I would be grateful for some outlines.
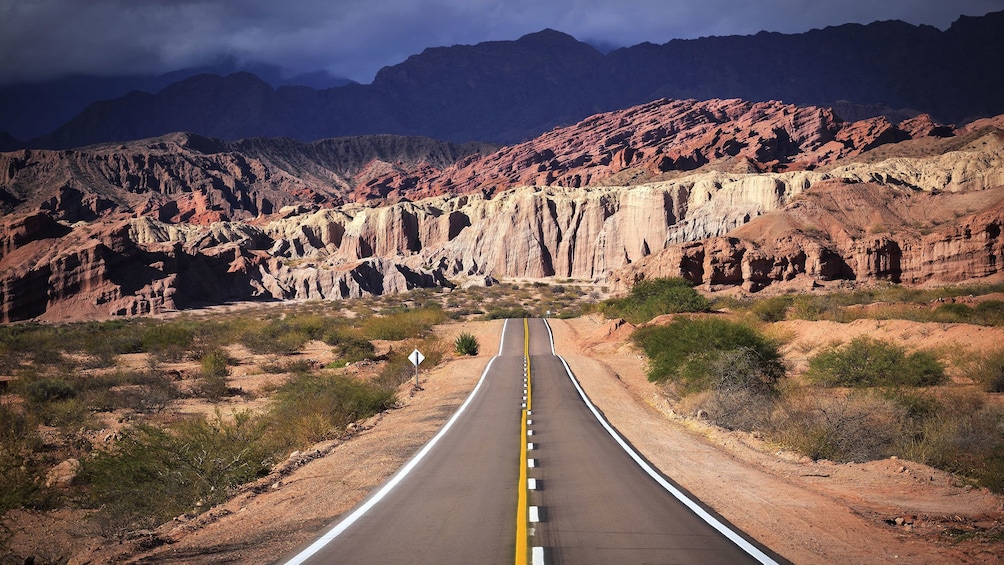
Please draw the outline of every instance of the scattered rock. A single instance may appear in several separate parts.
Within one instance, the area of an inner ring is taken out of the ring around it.
[[[64,488],[70,486],[78,474],[81,466],[79,460],[74,458],[70,458],[58,464],[47,472],[45,482],[45,486],[49,488]]]

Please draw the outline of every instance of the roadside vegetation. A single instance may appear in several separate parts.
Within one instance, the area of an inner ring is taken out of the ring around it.
[[[862,317],[1004,326],[1004,302],[993,300],[971,301],[968,296],[1004,290],[995,286],[917,291],[897,287],[826,295],[786,295],[755,300],[707,299],[679,278],[641,281],[623,298],[601,300],[607,291],[573,281],[507,283],[461,290],[422,289],[398,296],[254,307],[222,314],[61,324],[28,323],[0,326],[0,516],[14,509],[84,508],[106,536],[124,536],[180,516],[195,516],[275,471],[295,451],[348,434],[352,424],[396,405],[398,393],[415,374],[407,355],[416,347],[426,355],[425,369],[453,355],[477,355],[481,346],[472,334],[461,333],[450,343],[437,340],[432,328],[449,320],[483,320],[529,316],[573,317],[592,311],[640,325],[632,339],[650,358],[649,374],[679,405],[728,429],[750,431],[777,447],[836,461],[859,461],[896,455],[951,471],[970,483],[1004,492],[1004,408],[996,396],[1004,390],[1004,349],[961,358],[946,351],[916,351],[869,337],[823,345],[807,362],[807,370],[794,373],[784,362],[784,334],[774,329],[777,322],[796,319],[848,322]],[[246,390],[239,384],[251,365],[266,385]],[[172,407],[180,404],[208,406],[201,414],[179,417]],[[69,481],[52,481],[51,472],[74,460]],[[319,349],[327,352],[323,364],[309,357]],[[0,519],[0,549],[9,533]],[[666,314],[657,325],[643,325]]]
[[[656,279],[644,279],[635,283],[625,298],[605,300],[598,309],[609,318],[622,318],[633,324],[645,322],[661,315],[688,312],[708,312],[711,303],[696,291],[688,282],[680,278],[660,278]]]
[[[813,458],[840,461],[866,461],[894,455],[944,469],[973,484],[1004,493],[1004,404],[995,396],[1004,390],[1004,350],[974,353],[963,360],[951,351],[910,350],[893,342],[865,337],[825,344],[809,358],[807,370],[796,374],[783,364],[781,350],[784,345],[773,325],[784,320],[827,320],[843,323],[866,319],[1004,326],[1004,300],[970,300],[974,296],[1004,292],[1004,284],[919,290],[894,286],[845,293],[784,295],[752,300],[717,299],[705,307],[684,292],[685,285],[673,278],[641,282],[627,297],[602,303],[596,308],[608,317],[622,317],[635,324],[643,324],[664,313],[682,313],[658,325],[642,325],[631,338],[649,357],[649,380],[663,384],[665,392],[681,406],[727,429],[751,432],[777,447],[790,449]],[[958,383],[948,378],[948,366],[954,364]]]
[[[472,334],[463,333],[451,344],[437,340],[432,328],[450,320],[532,316],[576,316],[597,302],[599,294],[571,280],[553,283],[501,284],[464,290],[421,289],[402,295],[333,302],[254,307],[218,315],[182,315],[165,321],[143,318],[68,324],[23,323],[0,327],[0,517],[13,509],[42,510],[64,507],[86,509],[105,536],[126,536],[180,516],[195,516],[272,472],[294,452],[326,440],[343,437],[352,424],[395,406],[400,386],[408,386],[415,369],[406,356],[417,347],[425,354],[424,369],[439,365],[448,354],[477,355],[480,345]],[[250,365],[272,384],[245,391],[234,376],[245,374]],[[209,406],[208,415],[177,417],[172,405]],[[58,483],[49,479],[54,467],[72,462],[71,481]],[[323,365],[306,354],[320,347],[329,352]],[[0,519],[0,549],[10,533]]]

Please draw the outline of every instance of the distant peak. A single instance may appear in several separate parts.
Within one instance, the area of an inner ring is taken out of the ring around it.
[[[570,35],[550,28],[545,28],[543,30],[525,35],[519,38],[519,41],[542,41],[553,42],[557,41],[564,42],[573,42],[578,43],[577,39]]]

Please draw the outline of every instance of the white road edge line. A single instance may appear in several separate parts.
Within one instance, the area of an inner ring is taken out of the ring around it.
[[[286,565],[298,565],[304,562],[324,547],[347,529],[381,500],[407,476],[449,430],[467,408],[482,386],[491,367],[496,359],[501,355],[508,318],[503,325],[502,336],[499,349],[499,356],[493,357],[486,366],[477,384],[465,401],[437,434],[403,467],[369,499],[337,524],[312,544],[284,564]]]
[[[564,358],[556,355],[560,360],[573,384],[589,409],[605,429],[635,462],[660,485],[711,526],[756,560],[765,565],[771,564],[778,565],[776,561],[716,518],[670,483],[658,472],[649,465],[614,429],[599,412],[589,399],[572,372]],[[543,320],[548,331],[552,352],[554,352],[554,340],[552,331],[546,319]]]

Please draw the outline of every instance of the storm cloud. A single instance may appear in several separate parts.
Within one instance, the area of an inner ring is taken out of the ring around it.
[[[218,63],[222,60],[274,64],[292,73],[322,70],[367,84],[382,66],[396,64],[428,47],[512,39],[549,27],[597,45],[612,47],[716,35],[752,34],[762,30],[793,33],[834,25],[896,19],[945,29],[961,15],[977,16],[1004,9],[1004,0],[845,0],[833,3],[814,0],[521,0],[494,1],[476,0],[89,0],[0,0],[0,83],[52,78],[73,73],[102,75],[165,72],[181,68]]]

